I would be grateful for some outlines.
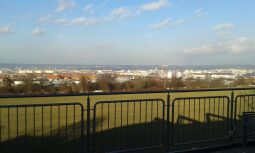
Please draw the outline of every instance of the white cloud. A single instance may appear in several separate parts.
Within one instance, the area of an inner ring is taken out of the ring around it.
[[[216,30],[226,30],[231,29],[235,27],[235,25],[231,23],[222,23],[224,24],[219,24],[214,26],[213,29]]]
[[[93,5],[91,4],[87,5],[86,5],[83,10],[89,13],[93,13],[94,12],[93,7]]]
[[[255,38],[244,37],[240,37],[235,39],[227,41],[223,43],[219,43],[212,45],[206,45],[196,48],[187,49],[186,48],[185,53],[192,54],[219,54],[232,53],[236,54],[249,53],[255,53]]]
[[[136,15],[132,13],[128,8],[124,7],[118,7],[120,8],[116,8],[110,11],[106,16],[98,18],[88,17],[84,17],[84,16],[73,18],[74,19],[61,18],[54,20],[54,22],[52,23],[63,25],[70,25],[87,26],[92,25],[98,23],[103,23],[108,21],[112,21],[119,20]]]
[[[159,29],[167,27],[171,25],[172,19],[170,18],[168,18],[164,20],[158,23],[156,23],[149,26],[152,28]]]
[[[147,3],[141,6],[141,10],[144,11],[151,11],[158,10],[162,8],[169,7],[173,6],[172,5],[168,0],[159,0],[157,1],[152,2],[148,3]]]
[[[105,18],[104,16],[104,20],[116,20],[125,18],[135,15],[126,7],[118,7],[120,8],[116,8],[111,11]]]
[[[9,34],[14,32],[14,30],[9,26],[3,26],[5,27],[0,27],[0,35],[4,35]]]
[[[70,20],[69,20],[65,18],[58,18],[60,19],[56,19],[54,22],[54,23],[62,25],[66,25],[70,24]]]
[[[45,32],[46,31],[40,28],[36,28],[32,31],[32,35],[36,36],[41,35],[43,35]]]
[[[167,0],[158,0],[153,2],[144,4],[139,8],[131,10],[130,8],[126,7],[121,7],[112,9],[109,13],[104,16],[98,17],[85,17],[83,16],[70,19],[64,18],[54,19],[53,20],[51,16],[45,16],[38,19],[38,22],[43,23],[48,23],[48,22],[56,24],[65,25],[77,25],[86,26],[91,25],[97,23],[103,23],[109,21],[114,21],[124,19],[129,17],[133,17],[139,15],[143,11],[148,11],[157,10],[165,7],[169,7],[173,5]],[[56,11],[59,12],[72,8],[76,5],[75,4],[73,0],[59,0],[59,5]],[[88,4],[82,9],[85,11],[93,14],[94,8],[93,4]],[[181,19],[176,21],[172,24],[180,24],[184,22],[184,19]],[[161,26],[159,23],[158,27],[160,28]],[[107,2],[109,1],[105,1],[105,3]],[[155,25],[156,29],[157,25]],[[163,23],[160,24],[164,24],[164,21]]]
[[[174,20],[173,24],[178,25],[182,24],[186,22],[186,19],[179,19],[175,21]]]
[[[93,24],[95,24],[97,21],[97,19],[93,18],[80,17],[72,19],[71,24],[76,25],[87,26]]]
[[[215,47],[217,46],[204,45],[203,46],[195,48],[187,49],[183,50],[186,52],[184,53],[193,54],[212,54],[218,51],[217,50]]]
[[[200,8],[196,10],[195,9],[194,13],[196,17],[200,17],[204,16],[205,12],[203,9],[204,8]]]
[[[39,24],[40,23],[46,23],[50,22],[55,24],[66,25],[77,25],[86,26],[91,25],[97,23],[103,23],[109,21],[114,21],[123,19],[139,15],[143,11],[148,11],[157,10],[165,7],[169,7],[173,5],[167,0],[158,0],[153,2],[147,3],[143,5],[139,8],[131,10],[130,8],[126,7],[121,7],[112,9],[109,13],[104,16],[100,17],[86,17],[82,16],[80,17],[76,17],[72,19],[68,19],[64,18],[54,19],[53,20],[51,16],[45,16],[38,19]],[[64,10],[73,8],[76,5],[73,0],[59,0],[59,5],[57,9],[55,10],[58,12],[64,11]],[[94,8],[93,4],[88,4],[82,9],[85,11],[89,13],[93,13],[94,12]],[[179,20],[174,23],[175,24],[180,24],[184,22],[184,20]],[[103,2],[107,4],[108,1]]]
[[[74,1],[72,0],[61,0],[57,1],[59,2],[58,6],[56,10],[56,12],[61,12],[66,10],[69,9],[73,8],[75,5]]]
[[[38,20],[39,23],[47,23],[51,21],[52,16],[51,15],[47,15],[47,16],[40,17]]]
[[[164,20],[154,24],[150,25],[151,28],[158,29],[164,28],[168,27],[172,25],[179,25],[184,23],[185,21],[186,23],[186,19],[180,19],[174,20],[170,18],[168,18]]]
[[[255,38],[241,37],[239,38],[237,38],[224,44],[227,50],[229,50],[234,53],[255,52]]]

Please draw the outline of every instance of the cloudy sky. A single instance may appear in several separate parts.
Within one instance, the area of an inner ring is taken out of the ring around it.
[[[152,64],[184,65],[198,64],[204,65],[227,64],[255,64],[255,1],[253,0],[0,0],[0,63],[65,64],[139,64],[147,65]]]

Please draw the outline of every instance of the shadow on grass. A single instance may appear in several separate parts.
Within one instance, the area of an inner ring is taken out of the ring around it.
[[[35,135],[21,136],[17,136],[14,138],[8,138],[7,142],[2,140],[0,144],[0,153],[75,153],[86,152],[86,148],[87,149],[85,144],[87,143],[86,137],[86,133],[87,121],[84,121],[83,124],[84,128],[83,133],[83,137],[81,127],[82,127],[81,122],[78,122],[74,124],[69,124],[65,126],[60,127],[62,128],[52,130],[52,131],[43,133],[42,129],[40,129],[40,131],[37,130]],[[97,118],[96,121],[97,126],[101,126],[101,122],[105,119],[103,118]],[[33,131],[33,129],[28,129],[28,131]],[[91,119],[90,123],[94,122]]]
[[[177,122],[174,125],[156,118],[152,121],[148,123],[135,124],[126,126],[113,128],[108,130],[97,130],[95,135],[91,141],[91,144],[94,144],[95,152],[98,153],[137,148],[156,146],[160,148],[145,152],[163,152],[163,144],[167,144],[165,140],[167,139],[166,130],[168,126],[170,130],[169,141],[168,145],[172,144],[176,145],[175,147],[171,146],[171,150],[176,149],[188,149],[222,143],[226,141],[228,122],[227,118],[213,114],[206,114],[207,118],[207,122],[203,122],[195,120],[186,116],[178,116]],[[85,129],[83,138],[81,135],[81,123],[77,123],[74,125],[69,125],[53,131],[46,136],[20,136],[0,144],[0,152],[3,153],[74,153],[87,152],[87,139]],[[102,119],[98,117],[96,126],[100,128]],[[219,138],[223,139],[215,142],[203,142],[207,140],[217,139]],[[182,145],[180,144],[193,142],[195,141],[200,143],[192,144]]]

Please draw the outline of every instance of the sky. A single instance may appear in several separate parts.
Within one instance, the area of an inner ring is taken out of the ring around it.
[[[203,65],[242,64],[255,65],[255,1],[253,0],[0,0],[0,63],[54,64],[80,64],[125,65]]]

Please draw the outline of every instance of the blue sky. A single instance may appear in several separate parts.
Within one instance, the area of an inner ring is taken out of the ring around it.
[[[255,0],[138,0],[45,0],[0,0],[0,63],[24,63],[47,64],[141,64],[145,65],[156,64],[181,65],[205,65],[228,64],[255,64],[254,60],[255,54],[255,22],[254,18],[255,10]]]

